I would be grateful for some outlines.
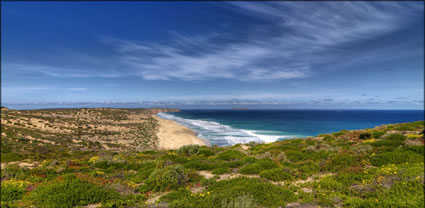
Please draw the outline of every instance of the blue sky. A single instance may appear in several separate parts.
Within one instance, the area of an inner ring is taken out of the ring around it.
[[[15,103],[136,102],[188,108],[202,106],[207,108],[242,107],[262,108],[367,109],[424,109],[424,2],[198,2],[2,2],[2,104]]]

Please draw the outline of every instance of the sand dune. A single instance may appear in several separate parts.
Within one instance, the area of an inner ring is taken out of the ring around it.
[[[159,130],[157,134],[159,140],[158,144],[159,148],[164,149],[177,149],[182,146],[191,144],[206,145],[206,144],[202,139],[198,138],[194,132],[190,129],[175,122],[175,121],[163,119],[153,115],[153,116],[159,123]]]

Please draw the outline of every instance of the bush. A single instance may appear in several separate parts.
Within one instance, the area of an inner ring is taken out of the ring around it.
[[[277,168],[278,166],[274,161],[267,159],[263,159],[261,160],[257,160],[255,163],[246,165],[242,167],[239,171],[239,173],[246,174],[257,174],[264,170],[269,169]]]
[[[214,151],[210,150],[211,149],[201,148],[199,152],[199,155],[202,155],[206,157],[213,156],[215,154]]]
[[[307,178],[307,177],[319,172],[320,171],[320,167],[318,163],[316,162],[311,161],[308,161],[295,165],[298,171],[298,175],[297,176],[304,179]]]
[[[172,166],[168,166],[162,169],[157,169],[154,171],[152,173],[146,181],[144,186],[142,186],[140,190],[141,192],[154,191],[163,191],[171,189],[171,190],[175,190],[186,183],[188,180],[187,176],[185,174],[183,167],[182,167],[178,165],[174,165]]]
[[[359,139],[366,140],[366,139],[370,139],[372,136],[372,134],[368,132],[364,133],[362,133],[359,135]]]
[[[24,179],[29,176],[29,171],[30,170],[21,168],[17,165],[7,165],[5,169],[4,167],[1,171],[1,180],[14,178],[17,179]]]
[[[222,201],[221,206],[223,208],[254,208],[261,207],[257,205],[253,196],[249,194],[241,194],[232,199]]]
[[[424,155],[425,153],[424,151],[425,149],[423,145],[419,145],[415,146],[404,146],[403,149],[411,151],[421,155]]]
[[[288,180],[292,179],[292,175],[283,169],[281,168],[274,168],[276,169],[266,170],[262,171],[260,174],[261,177],[266,178],[273,181],[279,181]]]
[[[172,202],[176,200],[182,199],[183,198],[187,198],[191,196],[191,192],[184,188],[181,188],[176,191],[173,191],[169,193],[166,195],[160,197],[160,201],[163,202]]]
[[[286,202],[291,201],[295,199],[294,193],[286,188],[268,183],[264,182],[259,179],[235,178],[235,179],[220,181],[212,185],[208,190],[218,193],[219,197],[216,198],[216,204],[221,205],[222,201],[236,198],[242,194],[247,194],[251,195],[254,199],[255,203],[267,207],[284,207]]]
[[[419,129],[419,130],[424,128],[424,121],[415,121],[417,122],[406,123],[398,124],[390,126],[393,128],[390,128],[396,130],[401,131],[414,131]]]
[[[2,181],[1,184],[1,201],[4,202],[10,202],[12,201],[21,199],[26,191],[26,187],[28,186],[28,183],[29,182],[12,179],[10,180]]]
[[[185,145],[181,147],[176,151],[180,154],[183,154],[187,156],[195,155],[199,154],[200,150],[200,146],[198,145]]]
[[[231,169],[226,167],[218,167],[220,168],[216,168],[212,170],[213,175],[214,174],[219,174],[217,175],[228,173],[232,172],[231,171]]]
[[[387,189],[382,189],[367,197],[357,198],[358,197],[349,198],[344,202],[344,207],[360,207],[364,208],[385,207],[424,207],[424,197],[423,182],[416,180],[411,181],[401,181],[393,185]]]
[[[241,152],[236,150],[229,150],[222,152],[217,155],[215,159],[228,161],[239,159],[244,157],[246,155]]]
[[[82,206],[95,203],[104,202],[108,200],[118,198],[118,195],[115,191],[107,189],[103,186],[92,184],[88,182],[80,180],[73,176],[69,175],[62,180],[59,179],[51,183],[44,184],[38,187],[27,196],[32,202],[35,206],[40,207],[53,208],[58,207],[69,208],[77,206]]]
[[[110,208],[132,207],[131,208],[141,207],[140,204],[144,204],[143,202],[147,201],[146,200],[146,199],[143,195],[137,194],[139,195],[133,195],[129,194],[131,195],[126,195],[121,198],[106,202],[107,203],[101,204],[103,205],[100,207]]]
[[[374,142],[373,142],[369,144],[375,147],[381,147],[385,150],[387,151],[391,151],[402,145],[404,141],[406,138],[405,136],[398,134],[391,134],[393,135],[389,135],[389,136]]]
[[[374,176],[370,174],[367,174],[361,171],[357,171],[347,170],[348,171],[343,171],[334,176],[335,180],[336,180],[341,183],[345,185],[343,186],[350,186],[357,183],[361,183],[364,180],[370,180],[375,177]]]
[[[196,170],[211,170],[216,167],[216,165],[206,160],[193,160],[184,164],[184,167]]]
[[[142,166],[137,172],[134,176],[134,179],[133,179],[136,183],[140,183],[144,181],[143,180],[147,179],[152,173],[155,169],[155,163],[151,162],[145,162],[147,163],[143,163]]]
[[[338,154],[333,156],[329,159],[324,167],[324,170],[328,170],[333,172],[342,170],[349,167],[356,166],[360,164],[360,158],[354,156],[354,155],[347,153],[341,153],[343,154]]]
[[[16,161],[19,161],[25,158],[20,154],[15,152],[11,152],[9,153],[2,153],[1,156],[1,162],[4,163]]]
[[[286,153],[286,157],[292,162],[296,162],[308,160],[312,160],[325,159],[327,158],[329,153],[328,153],[325,151],[314,151],[304,152],[299,150],[293,151],[294,150],[290,150],[285,152]]]
[[[370,158],[371,164],[375,166],[380,166],[388,164],[400,164],[408,162],[411,163],[417,163],[424,162],[424,155],[421,155],[411,151],[395,151],[393,152],[386,152],[379,154],[376,155]]]
[[[385,134],[385,132],[384,131],[376,130],[372,130],[371,133],[371,137],[376,139],[379,138]]]
[[[319,188],[330,190],[340,190],[344,188],[344,185],[340,182],[331,177],[326,177],[317,182],[313,185],[313,186],[318,189]]]
[[[169,194],[161,198],[161,201],[168,202],[168,207],[173,208],[181,207],[188,208],[226,208],[228,207],[237,208],[278,207],[284,207],[287,202],[295,200],[295,196],[293,192],[284,187],[271,184],[259,179],[239,178],[221,181],[212,183],[204,193],[193,194],[188,191],[180,188],[179,191],[169,193]]]

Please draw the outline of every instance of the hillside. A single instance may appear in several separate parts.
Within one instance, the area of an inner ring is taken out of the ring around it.
[[[172,207],[196,208],[207,207],[398,207],[424,207],[424,121],[387,125],[370,129],[339,132],[312,137],[288,140],[265,144],[234,145],[229,147],[185,146],[177,150],[155,150],[155,120],[151,120],[152,110],[95,109],[16,111],[2,109],[2,142],[1,203],[2,207]]]
[[[14,110],[2,109],[1,121],[2,127],[2,142],[3,148],[12,150],[24,154],[28,152],[41,151],[43,155],[48,152],[60,150],[65,147],[68,149],[79,150],[86,150],[137,151],[149,150],[158,148],[158,138],[156,138],[156,132],[158,129],[158,122],[151,116],[159,112],[178,111],[174,109],[117,109],[99,108],[97,109],[64,109],[42,110]],[[20,140],[18,147],[16,144],[16,139]]]

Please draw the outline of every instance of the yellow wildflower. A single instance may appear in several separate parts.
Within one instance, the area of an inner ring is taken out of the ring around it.
[[[95,156],[89,159],[90,164],[91,163],[96,163],[97,160],[99,160],[99,157],[97,156]]]
[[[103,175],[105,173],[101,171],[96,171],[96,174],[101,175]]]

